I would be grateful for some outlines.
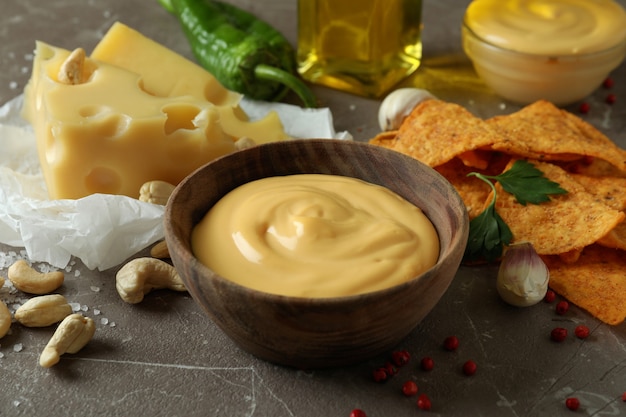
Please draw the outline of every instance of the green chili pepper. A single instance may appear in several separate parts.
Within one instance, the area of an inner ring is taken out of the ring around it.
[[[198,62],[227,88],[258,100],[280,100],[291,88],[300,98],[306,107],[316,107],[316,99],[312,92],[296,74],[295,52],[284,36],[270,25],[251,14],[232,5],[214,0],[158,0],[163,7],[177,16]]]

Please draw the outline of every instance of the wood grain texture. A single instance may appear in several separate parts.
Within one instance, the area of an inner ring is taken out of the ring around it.
[[[448,288],[459,266],[467,240],[469,226],[465,207],[453,187],[435,171],[414,159],[390,150],[358,142],[321,139],[311,139],[266,144],[227,155],[200,168],[181,183],[170,198],[165,214],[165,232],[172,259],[193,298],[216,324],[243,349],[265,360],[299,368],[313,368],[341,366],[362,361],[394,347],[427,315]],[[441,243],[440,261],[424,274],[404,284],[377,292],[340,298],[312,299],[280,296],[252,290],[222,278],[200,263],[191,253],[190,232],[213,204],[229,191],[249,181],[266,177],[302,173],[320,173],[353,177],[391,189],[422,209],[436,227]]]

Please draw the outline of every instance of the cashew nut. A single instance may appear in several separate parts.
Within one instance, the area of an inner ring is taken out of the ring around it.
[[[153,258],[157,258],[162,259],[170,258],[169,250],[167,244],[165,240],[162,240],[154,245],[150,250],[150,254]]]
[[[80,84],[84,82],[83,76],[84,70],[84,66],[86,55],[84,48],[77,48],[71,52],[67,59],[63,63],[60,68],[57,79],[60,83],[72,85]]]
[[[91,318],[85,317],[79,313],[75,313],[66,317],[60,324],[42,352],[39,361],[41,367],[48,368],[59,362],[60,356],[66,353],[76,353],[82,349],[92,338],[95,332],[95,323]]]
[[[27,293],[39,295],[46,294],[56,290],[64,283],[64,273],[60,271],[55,271],[47,273],[40,273],[31,268],[25,260],[18,260],[9,267],[8,272],[8,279],[12,282],[16,289]]]
[[[187,291],[175,268],[168,263],[159,259],[147,257],[133,259],[123,266],[116,275],[116,288],[121,298],[128,303],[135,304],[141,302],[146,294],[156,289],[169,289],[177,291]]]
[[[0,339],[5,336],[8,332],[10,328],[12,319],[11,318],[11,314],[7,306],[4,302],[0,300]]]
[[[72,313],[72,308],[63,295],[56,294],[33,297],[16,310],[14,317],[18,322],[27,327],[45,327],[59,322]]]
[[[145,202],[162,205],[166,205],[169,198],[175,188],[175,186],[167,182],[158,180],[153,180],[145,183],[141,186],[139,200]]]

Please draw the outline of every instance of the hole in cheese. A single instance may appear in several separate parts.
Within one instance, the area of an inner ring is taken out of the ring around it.
[[[122,185],[122,177],[114,170],[107,167],[94,167],[91,171],[85,178],[85,186],[89,193],[97,193],[95,192],[110,194],[114,194],[118,193]]]
[[[100,120],[95,120],[91,125],[92,127],[91,132],[93,137],[96,138],[100,137],[102,138],[106,137],[113,138],[123,137],[131,125],[133,120],[130,116],[124,114],[117,113],[113,114],[108,114]],[[100,108],[104,111],[104,107]]]
[[[104,106],[93,105],[91,106],[86,106],[79,109],[79,114],[81,117],[88,118],[96,116],[100,114],[104,114],[108,109]]]
[[[179,129],[193,130],[197,127],[192,122],[201,111],[195,106],[178,104],[163,107],[162,111],[166,114],[167,118],[164,128],[166,134],[170,134]]]

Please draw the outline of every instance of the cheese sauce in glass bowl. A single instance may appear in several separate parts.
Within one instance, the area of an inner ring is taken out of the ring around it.
[[[512,101],[525,104],[544,98],[558,105],[570,104],[592,93],[623,60],[626,53],[626,11],[613,0],[474,0],[467,8],[462,29],[463,47],[479,75],[497,94]]]

